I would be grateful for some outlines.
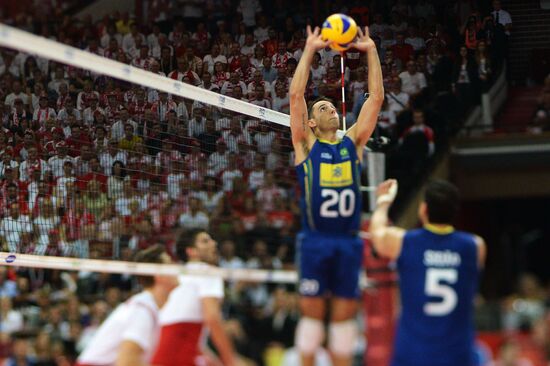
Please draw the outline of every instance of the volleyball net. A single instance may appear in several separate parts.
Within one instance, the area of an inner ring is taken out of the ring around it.
[[[157,59],[136,49],[132,60],[122,50],[114,49],[108,58],[0,24],[0,46],[6,58],[21,59],[20,75],[9,81],[22,84],[20,93],[14,85],[5,100],[4,129],[1,134],[3,187],[0,265],[135,274],[204,274],[258,282],[295,283],[296,271],[281,269],[293,262],[293,235],[299,227],[298,195],[291,145],[288,114],[273,110],[276,103],[279,110],[288,112],[288,87],[290,72],[269,83],[243,71],[236,81],[229,72],[204,72],[199,58],[175,61],[174,70],[166,75]],[[204,273],[194,273],[184,267],[129,263],[132,253],[153,243],[163,243],[170,253],[177,257],[178,238],[191,228],[207,228],[219,242],[222,256],[242,255],[254,262],[253,269],[210,269]],[[368,153],[369,163],[363,190],[368,191],[383,178],[383,159]]]

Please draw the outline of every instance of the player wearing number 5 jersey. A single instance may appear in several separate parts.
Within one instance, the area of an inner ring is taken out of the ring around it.
[[[482,238],[472,234],[455,230],[451,225],[459,204],[458,191],[454,185],[444,181],[430,182],[426,188],[424,201],[420,205],[418,214],[424,228],[407,231],[400,228],[388,226],[388,210],[397,192],[397,181],[389,180],[379,185],[378,192],[377,207],[371,219],[370,230],[375,250],[383,256],[396,260],[399,275],[402,310],[397,331],[392,366],[475,366],[474,353],[473,301],[477,290],[479,270],[484,263],[486,252],[485,244]]]
[[[369,97],[364,104],[354,126],[340,139],[337,134],[341,122],[333,103],[324,99],[314,102],[308,112],[304,95],[314,54],[328,44],[320,38],[319,28],[312,32],[308,26],[308,36],[303,53],[290,85],[290,112],[292,139],[295,155],[295,162],[302,191],[301,204],[303,226],[297,239],[300,274],[299,290],[301,295],[300,304],[302,316],[296,331],[296,345],[300,353],[303,366],[313,365],[315,353],[324,340],[325,297],[330,294],[331,315],[328,336],[328,347],[335,366],[350,365],[357,332],[354,320],[359,292],[358,283],[363,247],[358,235],[361,211],[361,203],[359,175],[363,149],[374,129],[384,97],[382,73],[376,47],[366,28],[364,33],[359,29],[357,41],[351,46],[367,53]]]

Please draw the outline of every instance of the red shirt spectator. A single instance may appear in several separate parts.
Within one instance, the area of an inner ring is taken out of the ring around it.
[[[391,47],[391,49],[393,52],[393,56],[398,59],[405,65],[414,55],[414,50],[412,46],[404,42],[406,37],[402,34],[398,34],[396,38],[396,44]]]

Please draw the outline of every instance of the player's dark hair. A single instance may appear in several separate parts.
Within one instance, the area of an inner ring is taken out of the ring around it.
[[[133,258],[133,262],[148,263],[155,263],[159,264],[163,263],[162,255],[166,253],[164,246],[160,244],[156,244],[148,248],[140,251],[135,254]],[[137,276],[138,281],[140,285],[144,288],[152,287],[155,283],[154,276]]]
[[[432,180],[426,187],[424,199],[427,205],[428,217],[430,223],[441,224],[452,224],[458,212],[460,199],[458,190],[456,186],[444,180]]]
[[[176,252],[177,256],[181,261],[186,262],[188,259],[186,249],[195,246],[197,237],[200,233],[207,232],[203,229],[191,229],[183,232],[179,237],[176,246]]]
[[[309,103],[308,113],[308,117],[309,119],[313,119],[313,106],[317,103],[321,101],[326,101],[331,103],[334,104],[334,103],[330,98],[324,97],[319,97]]]

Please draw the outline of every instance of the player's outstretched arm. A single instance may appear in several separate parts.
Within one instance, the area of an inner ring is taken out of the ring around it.
[[[220,299],[212,297],[201,298],[201,303],[205,324],[210,331],[211,337],[220,355],[223,365],[228,365],[233,366],[238,365],[238,360],[234,351],[232,343],[225,331],[221,314]]]
[[[290,113],[290,124],[292,136],[292,141],[296,156],[295,160],[296,164],[300,163],[306,158],[308,149],[313,143],[315,138],[311,129],[308,124],[309,117],[305,97],[305,91],[309,77],[310,69],[314,54],[319,50],[327,46],[328,42],[321,39],[319,28],[317,26],[313,32],[309,25],[307,28],[307,38],[303,53],[298,64],[291,82],[289,91]]]
[[[361,108],[356,124],[348,131],[347,135],[354,141],[360,157],[362,155],[362,151],[373,132],[377,122],[379,112],[382,106],[384,99],[384,94],[383,79],[380,62],[375,43],[370,37],[368,27],[365,27],[364,32],[358,27],[358,40],[354,42],[353,47],[359,50],[367,53],[368,71],[368,86],[369,96]]]
[[[371,240],[376,251],[380,255],[390,259],[395,259],[400,255],[403,238],[405,234],[405,230],[397,227],[389,226],[388,211],[396,196],[398,187],[396,180],[390,179],[380,184],[377,190],[377,206],[370,221],[369,232],[371,236]]]

